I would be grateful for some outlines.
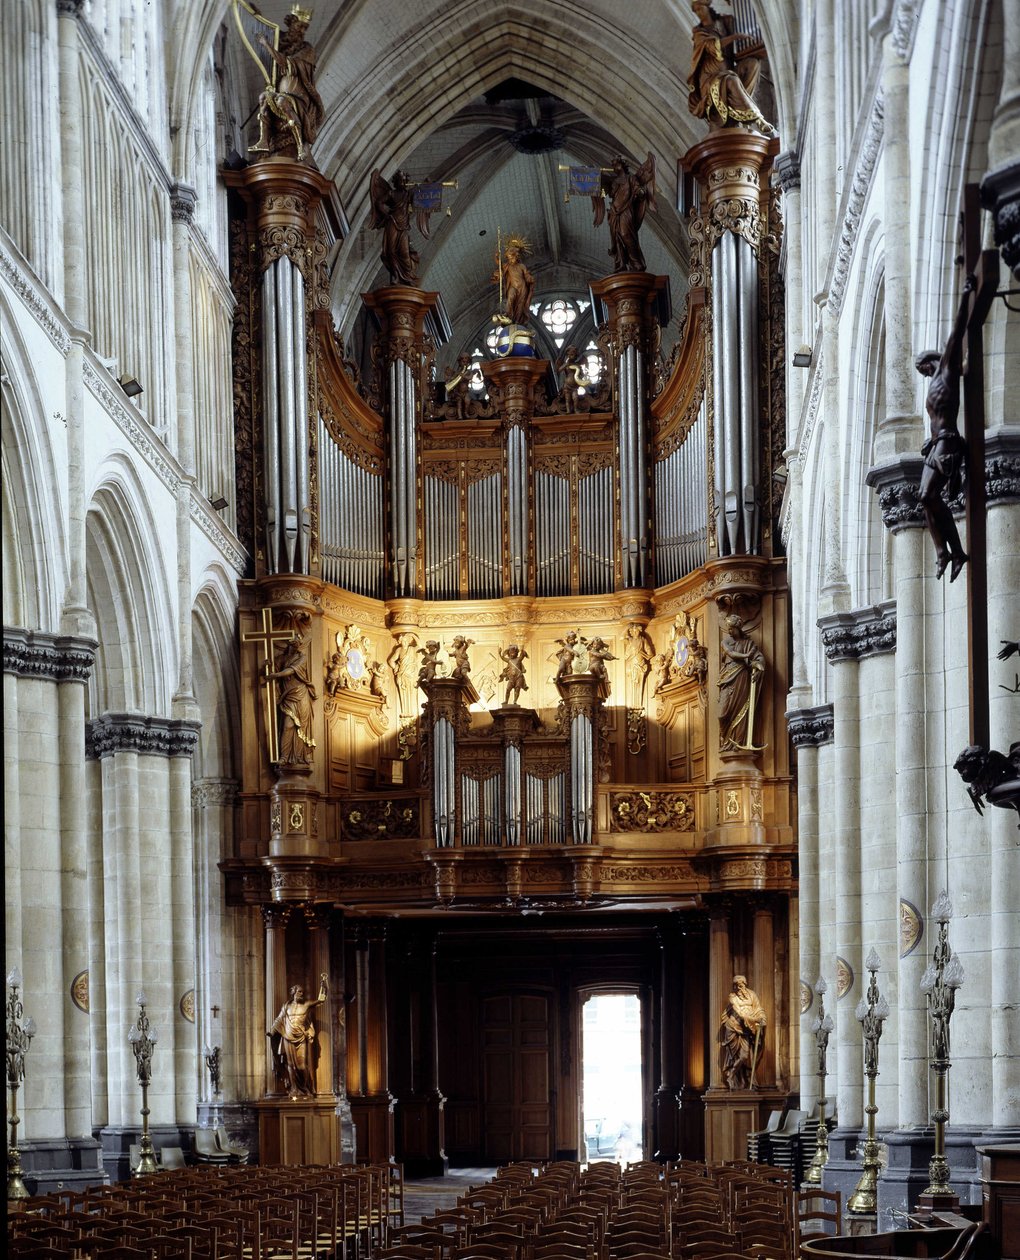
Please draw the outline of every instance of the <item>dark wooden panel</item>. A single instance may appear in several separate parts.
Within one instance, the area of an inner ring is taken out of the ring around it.
[[[550,1090],[550,1002],[546,995],[516,994],[489,997],[483,1004],[484,1155],[486,1159],[497,1162],[524,1158],[547,1159],[552,1158],[552,1112]]]

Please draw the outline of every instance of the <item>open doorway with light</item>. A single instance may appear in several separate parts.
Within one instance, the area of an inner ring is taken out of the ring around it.
[[[582,1128],[585,1151],[583,1157],[589,1161],[612,1160],[624,1163],[642,1159],[644,1131],[642,1053],[642,1004],[638,993],[604,992],[588,996],[582,1007]]]

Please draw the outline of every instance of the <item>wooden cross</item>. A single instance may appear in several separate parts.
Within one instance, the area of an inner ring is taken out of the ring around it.
[[[273,644],[291,639],[293,633],[292,629],[272,629],[272,610],[264,607],[261,611],[262,629],[258,631],[241,635],[242,643],[250,642],[262,645],[264,654],[259,670],[265,683],[265,722],[267,746],[270,764],[276,764],[279,759],[277,722],[276,715],[276,682],[268,677],[273,668]]]
[[[214,1004],[211,1008],[211,1011],[214,1018],[218,1017],[220,1007]]]
[[[987,575],[983,327],[999,285],[999,251],[981,249],[981,213],[979,185],[967,184],[964,190],[960,221],[962,253],[959,259],[965,276],[974,275],[975,287],[961,299],[968,307],[966,322],[966,364],[963,377],[963,408],[967,451],[966,506],[968,626],[970,744],[989,747],[989,717]]]

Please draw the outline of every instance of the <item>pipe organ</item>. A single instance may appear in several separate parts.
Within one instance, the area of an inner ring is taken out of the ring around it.
[[[284,1000],[284,945],[302,974],[325,956],[321,924],[335,915],[512,914],[522,910],[679,911],[712,919],[708,1004],[714,1017],[735,969],[773,987],[769,1010],[789,1005],[788,976],[776,970],[772,911],[781,936],[785,899],[796,887],[793,798],[784,711],[788,672],[788,591],[775,528],[779,509],[772,474],[784,445],[775,249],[779,227],[767,189],[772,142],[736,128],[710,135],[686,159],[705,196],[689,222],[692,264],[677,347],[665,365],[659,354],[661,328],[671,317],[667,280],[640,271],[615,274],[590,285],[609,388],[581,399],[556,389],[548,362],[515,355],[483,363],[485,402],[452,408],[434,399],[431,381],[444,324],[439,294],[393,284],[363,295],[376,327],[372,381],[359,380],[332,325],[327,278],[331,185],[310,166],[274,158],[225,175],[235,192],[232,269],[239,304],[234,334],[238,528],[253,560],[240,592],[243,780],[234,854],[223,863],[230,902],[271,908],[273,963],[266,1003]],[[395,1121],[385,1059],[385,935],[367,927],[347,964],[359,993],[356,1028],[337,1050],[336,1096],[319,1101],[323,1127],[336,1122],[347,1080],[368,1160],[393,1154]],[[697,1048],[698,1097],[683,1105],[704,1108],[707,1154],[718,1159],[738,1155],[737,1128],[783,1100],[791,1073],[790,1048],[778,1041],[764,1061],[757,1095],[739,1113]],[[681,1123],[668,1081],[655,1098],[661,1150],[676,1152]],[[444,1126],[438,1090],[416,1100],[435,1159]],[[287,1131],[289,1104],[268,1087],[264,1123]],[[729,909],[749,893],[758,898],[746,915]]]

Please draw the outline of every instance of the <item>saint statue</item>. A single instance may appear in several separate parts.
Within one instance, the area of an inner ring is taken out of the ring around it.
[[[303,641],[297,631],[284,644],[272,670],[266,667],[265,680],[277,682],[277,708],[280,724],[278,763],[281,767],[294,766],[306,767],[310,765],[316,744],[312,734],[313,714],[313,702],[316,698],[316,691],[308,676]]]
[[[758,697],[765,668],[765,658],[760,648],[745,632],[741,618],[732,614],[725,618],[726,631],[721,639],[721,660],[719,682],[719,711],[720,745],[725,750],[759,751],[753,742],[753,731]]]
[[[263,34],[257,39],[281,75],[277,84],[268,84],[259,97],[258,117],[260,132],[257,143],[251,147],[251,152],[274,153],[286,152],[292,148],[300,162],[307,156],[307,149],[315,139],[324,117],[323,103],[314,82],[316,63],[316,50],[304,38],[312,15],[310,11],[295,4],[285,19],[285,28],[279,38],[279,49],[273,48]]]
[[[326,974],[320,976],[320,990],[316,1000],[306,1000],[303,987],[295,984],[290,990],[289,1001],[284,1004],[272,1026],[269,1036],[274,1062],[279,1072],[287,1078],[289,1095],[293,1098],[301,1096],[313,1096],[315,1092],[314,1067],[312,1056],[316,1031],[309,1015],[314,1007],[326,1000]]]
[[[535,278],[521,258],[528,246],[523,237],[512,235],[507,238],[502,255],[497,257],[498,273],[492,278],[500,282],[502,310],[511,325],[527,325],[530,315],[530,306],[534,296]]]
[[[924,351],[915,361],[917,372],[931,379],[926,404],[930,422],[930,436],[921,449],[924,462],[918,496],[937,554],[936,577],[940,579],[947,566],[951,565],[950,582],[954,581],[967,561],[952,512],[943,498],[943,490],[948,489],[950,497],[955,498],[961,491],[966,444],[957,426],[963,365],[963,346],[968,315],[968,304],[962,301],[953,328],[941,356],[937,350]],[[963,290],[965,296],[976,286],[974,276],[967,276]]]
[[[606,198],[608,198],[608,218],[610,234],[610,253],[614,258],[616,272],[643,271],[647,268],[638,240],[638,234],[647,209],[657,210],[655,199],[655,164],[653,155],[649,153],[644,163],[632,174],[625,158],[618,156],[613,159],[611,172],[603,178],[603,191],[593,197],[595,227],[599,227],[606,216]]]
[[[733,978],[733,987],[722,1015],[717,1039],[720,1044],[720,1066],[724,1082],[730,1090],[756,1088],[755,1071],[760,1059],[766,1024],[766,1015],[758,996],[747,985],[746,977],[738,975]]]
[[[735,31],[734,17],[716,12],[706,0],[692,0],[692,7],[698,22],[693,31],[693,49],[691,73],[688,80],[690,113],[705,118],[713,128],[737,125],[752,125],[767,136],[775,135],[774,128],[765,120],[752,99],[760,71],[760,59],[752,57],[735,58],[734,44],[745,37]]]

